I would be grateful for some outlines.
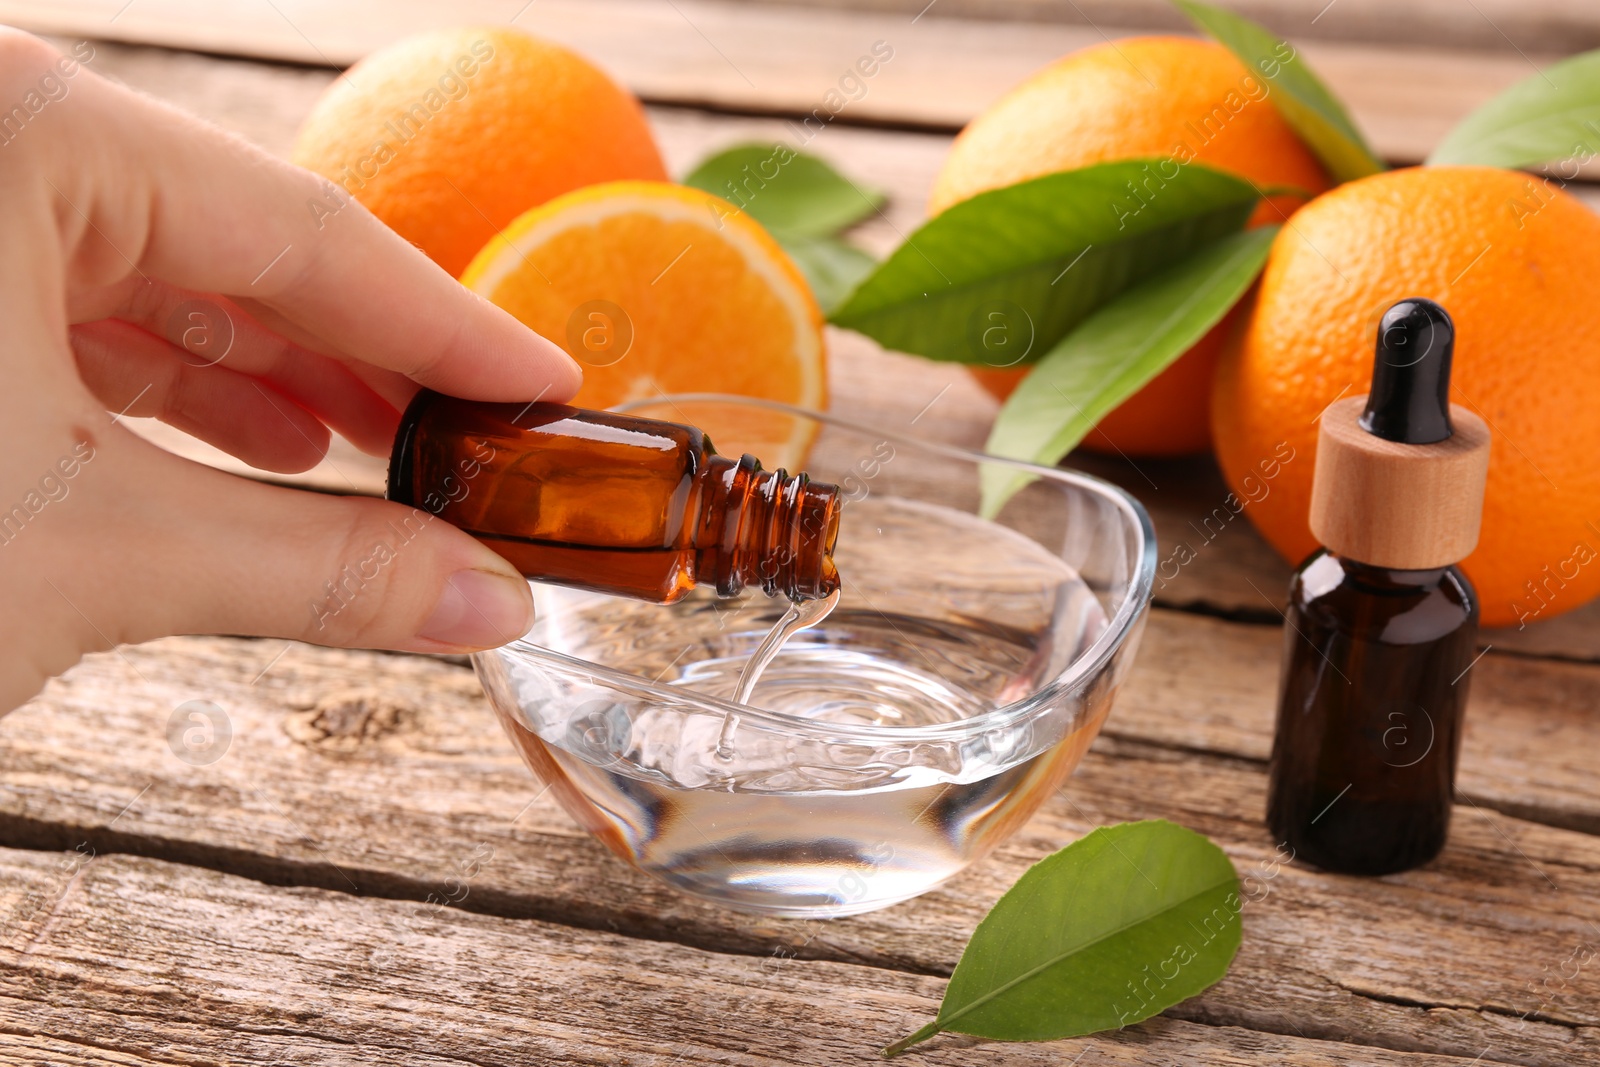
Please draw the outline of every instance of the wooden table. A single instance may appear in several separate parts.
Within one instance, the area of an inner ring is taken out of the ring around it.
[[[1030,863],[1103,822],[1163,816],[1211,835],[1252,882],[1241,953],[1229,977],[1204,995],[1136,1028],[1056,1045],[997,1045],[944,1036],[912,1054],[936,1064],[1600,1064],[1600,784],[1591,772],[1600,735],[1600,609],[1484,639],[1490,650],[1477,664],[1451,843],[1428,868],[1372,881],[1285,867],[1267,878],[1275,852],[1261,821],[1286,569],[1240,520],[1207,542],[1196,527],[1227,492],[1209,461],[1124,464],[1074,457],[1146,500],[1164,547],[1189,540],[1199,557],[1159,592],[1134,676],[1076,777],[997,855],[940,891],[880,913],[827,923],[752,920],[679,897],[610,857],[543,796],[501,735],[468,668],[439,659],[227,638],[176,638],[93,657],[0,724],[0,1064],[31,1064],[859,1064],[931,1016],[968,934],[991,903]],[[798,14],[774,6],[608,3],[535,5],[519,24],[577,36],[658,102],[650,114],[675,173],[712,147],[738,139],[782,137],[804,72],[826,71],[869,20],[897,18],[909,41],[965,42],[981,75],[1003,41],[1028,43],[1013,78],[1079,27],[908,22],[901,12]],[[96,67],[285,152],[298,119],[333,75],[324,65],[287,65],[101,42]],[[953,125],[982,102],[978,86],[886,84],[882,99],[922,101],[864,126],[833,125],[809,147],[891,190],[892,207],[860,237],[881,250],[915,222]],[[841,333],[832,336],[835,408],[858,417],[908,417],[934,399],[918,430],[959,444],[981,444],[994,405],[955,368],[912,361]],[[266,29],[217,31],[175,18],[176,0],[141,0],[114,22],[82,3],[0,11],[40,28],[261,53]],[[221,758],[198,766],[178,759],[166,736],[173,709],[195,699],[224,708],[231,737]],[[742,106],[706,37],[743,62],[755,46],[732,39],[741,19],[795,22]],[[1460,95],[1408,112],[1401,84],[1385,152],[1412,159],[1438,115],[1465,110]],[[324,489],[374,491],[383,472],[347,451],[300,481]],[[702,55],[699,68],[649,67],[639,24],[603,15],[645,9],[660,52]],[[1426,62],[1510,78],[1521,58],[1436,52]],[[304,43],[341,61],[373,40],[309,35]],[[1383,67],[1361,44],[1322,44],[1355,71]],[[906,43],[907,68],[940,69]],[[413,4],[376,33],[401,33]]]

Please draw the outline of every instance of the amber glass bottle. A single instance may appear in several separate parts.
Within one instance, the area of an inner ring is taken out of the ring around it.
[[[841,503],[836,486],[808,481],[807,475],[765,471],[752,456],[733,459],[719,455],[701,430],[672,423],[544,403],[513,404],[466,401],[424,391],[406,409],[389,466],[388,498],[425,510],[459,527],[492,548],[530,578],[664,603],[678,600],[699,583],[709,583],[724,597],[752,585],[797,601],[827,596],[840,581],[832,561]]]
[[[1371,394],[1331,404],[1321,417],[1310,513],[1311,530],[1327,548],[1314,553],[1295,574],[1289,591],[1278,721],[1270,768],[1268,822],[1274,834],[1301,859],[1327,870],[1377,875],[1407,869],[1431,860],[1445,845],[1479,612],[1471,584],[1456,565],[1477,542],[1489,455],[1489,430],[1480,418],[1447,402],[1454,329],[1443,307],[1417,298],[1394,305],[1381,321]]]
[[[1407,571],[1375,567],[1320,550],[1297,571],[1290,588],[1284,672],[1272,769],[1269,821],[1277,838],[1295,850],[1296,857],[1322,868],[1349,873],[1380,874],[1411,868],[1436,856],[1446,842],[1469,677],[1465,675],[1475,653],[1477,605],[1471,586],[1457,567]]]

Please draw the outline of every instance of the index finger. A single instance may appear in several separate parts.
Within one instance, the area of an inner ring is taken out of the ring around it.
[[[82,198],[71,206],[97,223],[83,232],[85,241],[98,235],[127,253],[139,271],[181,287],[216,292],[258,302],[321,339],[343,356],[405,374],[422,385],[466,398],[488,400],[569,399],[581,382],[580,368],[563,350],[461,285],[361,206],[345,190],[181,112],[84,72],[73,96],[72,122],[81,128],[53,141],[57,193]],[[99,145],[88,166],[72,143]]]

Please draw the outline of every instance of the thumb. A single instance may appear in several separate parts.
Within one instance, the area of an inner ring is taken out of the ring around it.
[[[238,478],[151,449],[138,457],[141,464],[160,468],[122,483],[147,487],[124,506],[133,512],[120,525],[132,558],[119,567],[118,603],[107,606],[132,641],[178,633],[219,633],[290,638],[323,645],[423,652],[462,652],[498,646],[521,636],[532,623],[532,600],[526,580],[498,555],[429,512],[385,501],[287,489]]]

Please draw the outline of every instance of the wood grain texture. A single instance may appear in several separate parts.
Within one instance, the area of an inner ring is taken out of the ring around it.
[[[677,895],[622,864],[576,829],[517,762],[465,669],[420,657],[340,652],[274,642],[184,638],[103,655],[52,684],[45,697],[0,722],[0,844],[97,853],[132,852],[280,883],[431,902],[433,907],[536,919],[747,955],[780,953],[930,974],[947,973],[981,914],[1030,863],[1105,821],[1168,817],[1212,836],[1249,878],[1245,947],[1227,982],[1178,1013],[1210,1024],[1472,1057],[1491,1044],[1506,1062],[1556,1064],[1577,1050],[1600,1057],[1600,998],[1584,980],[1543,992],[1542,982],[1578,947],[1600,944],[1600,839],[1462,804],[1444,857],[1423,870],[1379,880],[1344,878],[1278,864],[1263,827],[1265,734],[1262,680],[1247,661],[1274,659],[1248,636],[1261,630],[1160,613],[1136,676],[1078,775],[996,856],[937,892],[884,912],[826,924],[745,918]],[[167,732],[174,708],[199,698],[224,708],[233,734],[219,759],[197,766],[177,758]],[[1592,752],[1596,731],[1574,722],[1550,747]],[[1482,739],[1470,734],[1465,774],[1482,775]],[[1506,754],[1522,776],[1550,777],[1554,771]],[[1235,696],[1250,710],[1243,718],[1226,713]]]
[[[13,1065],[252,1063],[445,1065],[608,1064],[848,1065],[872,1062],[878,1049],[933,1016],[942,980],[843,963],[732,956],[596,932],[308,889],[287,889],[145,858],[0,851],[0,945],[0,1060]],[[918,1050],[918,1063],[1117,1066],[1171,1063],[1286,1067],[1448,1067],[1523,1062],[1495,1055],[1420,1055],[1160,1018],[1121,1032],[1050,1044],[1004,1045],[945,1035]]]
[[[1589,753],[1600,738],[1600,722],[1594,714],[1594,694],[1600,683],[1600,667],[1507,654],[1491,648],[1470,670],[1465,682],[1471,689],[1457,790],[1467,802],[1552,825],[1600,835],[1600,798]],[[1106,728],[1110,735],[1264,763],[1269,755],[1276,710],[1278,672],[1283,641],[1281,628],[1237,623],[1159,610],[1152,613],[1135,672]]]
[[[1225,0],[1221,5],[1286,37],[1393,45],[1401,42],[1421,50],[1454,47],[1493,51],[1575,52],[1600,46],[1600,10],[1582,0],[1477,0],[1468,9],[1457,0],[1341,0],[1306,3],[1302,0]],[[910,19],[925,11],[929,16],[1110,26],[1166,32],[1190,32],[1191,24],[1166,0],[966,0],[822,0],[808,0],[807,8],[894,13]],[[745,2],[795,7],[795,0],[741,0]]]
[[[1600,1061],[1600,840],[1593,836],[1600,809],[1586,764],[1600,726],[1586,707],[1599,668],[1492,652],[1479,663],[1452,844],[1435,864],[1400,876],[1362,881],[1281,865],[1260,822],[1277,632],[1267,625],[1284,572],[1244,522],[1205,526],[1225,492],[1210,462],[1126,465],[1080,456],[1149,499],[1165,544],[1206,531],[1200,558],[1168,579],[1161,595],[1249,622],[1156,611],[1135,678],[1076,778],[995,857],[938,892],[885,912],[827,924],[747,919],[677,896],[610,857],[542,796],[497,730],[468,671],[438,660],[226,639],[181,638],[95,657],[0,725],[0,847],[0,875],[0,1062],[32,1065],[98,1063],[688,1064],[857,1063],[928,1017],[972,925],[1028,864],[1104,821],[1170,817],[1215,837],[1246,876],[1245,949],[1225,982],[1161,1020],[1089,1041],[999,1048],[947,1037],[918,1053],[934,1063],[1560,1065]],[[327,73],[107,46],[98,62],[159,94],[178,98],[279,151]],[[981,441],[994,407],[957,368],[931,366],[839,334],[833,351],[841,406],[866,418],[918,420],[923,433],[968,444]],[[882,249],[913,223],[946,137],[834,126],[809,147],[892,189],[896,201],[860,238]],[[658,108],[651,113],[676,171],[708,147],[748,136],[781,136],[782,122]],[[182,746],[183,703],[213,701],[226,715],[228,742],[210,762]],[[372,469],[339,454],[319,487],[344,492]],[[683,57],[664,39],[661,70]]]
[[[857,58],[876,41],[888,41],[896,56],[834,120],[956,130],[1028,73],[1070,51],[1130,32],[1114,19],[1096,19],[1096,26],[988,21],[865,10],[829,10],[712,0],[545,0],[526,5],[490,0],[458,0],[448,6],[413,0],[331,4],[310,0],[279,0],[272,4],[219,5],[195,0],[0,0],[0,21],[45,33],[101,38],[340,67],[410,32],[445,25],[514,23],[589,54],[648,101],[757,113],[809,116]],[[1530,43],[1484,51],[1443,51],[1436,36],[1408,35],[1398,22],[1384,44],[1352,44],[1321,40],[1304,43],[1303,54],[1351,111],[1381,156],[1399,163],[1418,162],[1473,108],[1553,59]],[[1427,6],[1458,25],[1483,21],[1482,8],[1434,0]],[[1571,31],[1558,22],[1549,45],[1556,55],[1581,46],[1561,43]],[[1341,0],[1353,8],[1392,12],[1381,0]],[[1512,0],[1492,0],[1493,8],[1530,10]]]

